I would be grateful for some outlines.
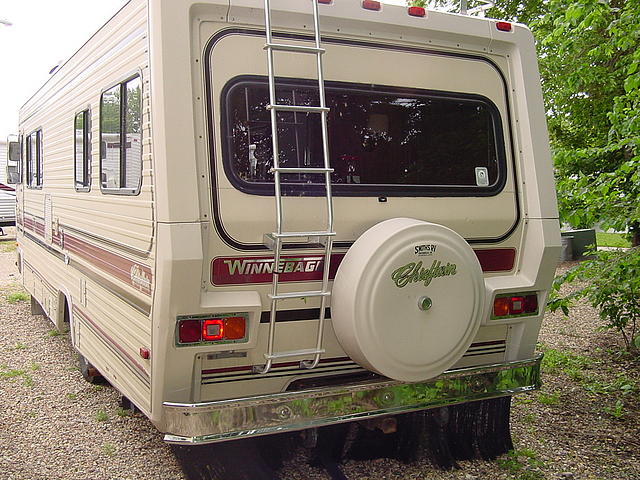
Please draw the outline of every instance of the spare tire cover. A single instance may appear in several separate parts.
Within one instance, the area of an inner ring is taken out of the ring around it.
[[[433,378],[454,365],[468,349],[478,330],[484,310],[485,288],[481,267],[475,254],[466,241],[454,231],[444,226],[408,218],[396,218],[379,223],[364,233],[347,252],[338,269],[333,285],[331,305],[332,323],[339,342],[347,354],[362,366],[393,379],[412,382]]]

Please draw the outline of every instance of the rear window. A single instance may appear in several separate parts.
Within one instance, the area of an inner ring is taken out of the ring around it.
[[[329,152],[331,165],[335,170],[332,175],[333,193],[337,195],[417,196],[436,195],[493,195],[501,190],[505,181],[505,153],[501,119],[497,108],[489,99],[476,95],[465,95],[443,92],[327,82],[325,86],[328,115]],[[273,174],[269,171],[273,164],[270,113],[265,109],[269,102],[267,79],[245,77],[230,81],[223,93],[223,130],[227,138],[223,154],[225,171],[235,187],[247,193],[264,195],[273,194]],[[320,115],[314,113],[278,112],[279,159],[281,167],[319,167],[323,164]],[[317,87],[305,81],[279,81],[277,88],[278,104],[319,106]],[[323,176],[315,174],[281,174],[284,194],[323,195]]]

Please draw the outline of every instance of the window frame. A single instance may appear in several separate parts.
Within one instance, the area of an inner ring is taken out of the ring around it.
[[[90,192],[92,181],[91,162],[92,155],[91,130],[91,112],[90,107],[78,112],[74,116],[73,127],[74,143],[74,187],[77,192]],[[78,182],[77,173],[78,160],[77,143],[78,139],[76,133],[76,121],[79,115],[83,115],[83,133],[82,137],[83,145],[82,159],[83,167],[83,182]]]
[[[103,106],[103,98],[105,93],[111,90],[115,87],[119,87],[120,93],[119,123],[120,133],[120,144],[119,149],[120,165],[121,173],[123,164],[126,163],[126,141],[122,140],[126,132],[126,100],[127,102],[126,86],[129,82],[137,78],[140,78],[140,123],[142,126],[143,109],[144,87],[142,72],[138,70],[106,88],[101,91],[99,107],[99,138],[100,142],[99,151],[99,182],[101,194],[116,195],[135,196],[140,194],[142,186],[143,169],[142,134],[142,128],[141,126],[140,139],[141,148],[139,157],[140,167],[140,174],[137,187],[133,189],[124,187],[110,188],[105,186],[102,179],[103,169],[103,158],[106,158],[105,144],[102,140],[103,133],[102,129],[102,125],[104,111]]]
[[[30,189],[43,189],[43,139],[42,128],[38,128],[26,136],[26,186]],[[35,177],[32,176],[31,163],[31,158],[34,154],[33,164],[35,171]],[[33,151],[32,142],[31,138],[35,135],[35,154]],[[35,178],[35,183],[32,182],[32,178]]]
[[[492,100],[482,95],[475,94],[356,83],[325,81],[325,89],[337,91],[372,93],[391,95],[411,95],[423,97],[479,102],[486,106],[492,122],[497,162],[497,174],[496,181],[487,187],[468,185],[412,185],[390,184],[354,184],[332,183],[332,196],[352,197],[486,197],[498,195],[504,188],[508,178],[507,160],[508,138],[505,134],[505,124],[508,129],[508,119],[503,119],[499,109]],[[244,193],[253,195],[270,196],[275,195],[273,182],[248,182],[239,176],[232,165],[233,139],[229,132],[231,107],[231,94],[235,89],[253,85],[263,87],[269,84],[266,76],[240,75],[229,80],[223,87],[220,97],[221,115],[222,163],[227,178],[234,187]],[[293,183],[281,183],[282,194],[289,196],[325,196],[324,183],[306,184]],[[278,87],[310,89],[317,88],[317,81],[295,78],[287,78],[278,81]],[[211,161],[215,162],[214,155]]]

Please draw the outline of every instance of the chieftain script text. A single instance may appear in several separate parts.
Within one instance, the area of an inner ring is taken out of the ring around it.
[[[402,288],[411,283],[423,282],[424,286],[428,286],[434,278],[446,276],[451,276],[456,275],[457,264],[448,263],[443,266],[439,260],[434,260],[430,268],[423,268],[422,261],[409,263],[393,271],[392,278],[397,287]]]

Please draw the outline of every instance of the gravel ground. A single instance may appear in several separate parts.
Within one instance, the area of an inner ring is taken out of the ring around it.
[[[94,386],[85,382],[76,367],[77,358],[70,346],[68,335],[56,335],[49,320],[30,315],[28,297],[22,293],[14,263],[15,242],[0,238],[0,479],[98,480],[107,479],[185,479],[171,449],[162,440],[162,436],[141,413],[131,414],[118,407],[119,393],[109,386]],[[579,480],[640,480],[640,428],[638,392],[640,381],[638,362],[616,355],[617,338],[613,334],[595,332],[601,321],[589,306],[578,306],[568,320],[557,314],[547,316],[540,339],[548,358],[558,351],[570,353],[558,369],[547,367],[544,376],[545,385],[541,391],[517,397],[513,402],[511,423],[516,451],[493,462],[477,461],[461,462],[459,470],[443,471],[421,462],[408,465],[386,459],[345,463],[343,470],[349,479],[404,480],[415,479],[464,480],[505,479],[530,480],[554,479]],[[325,472],[309,466],[305,451],[298,449],[280,472],[282,479],[329,479]]]

